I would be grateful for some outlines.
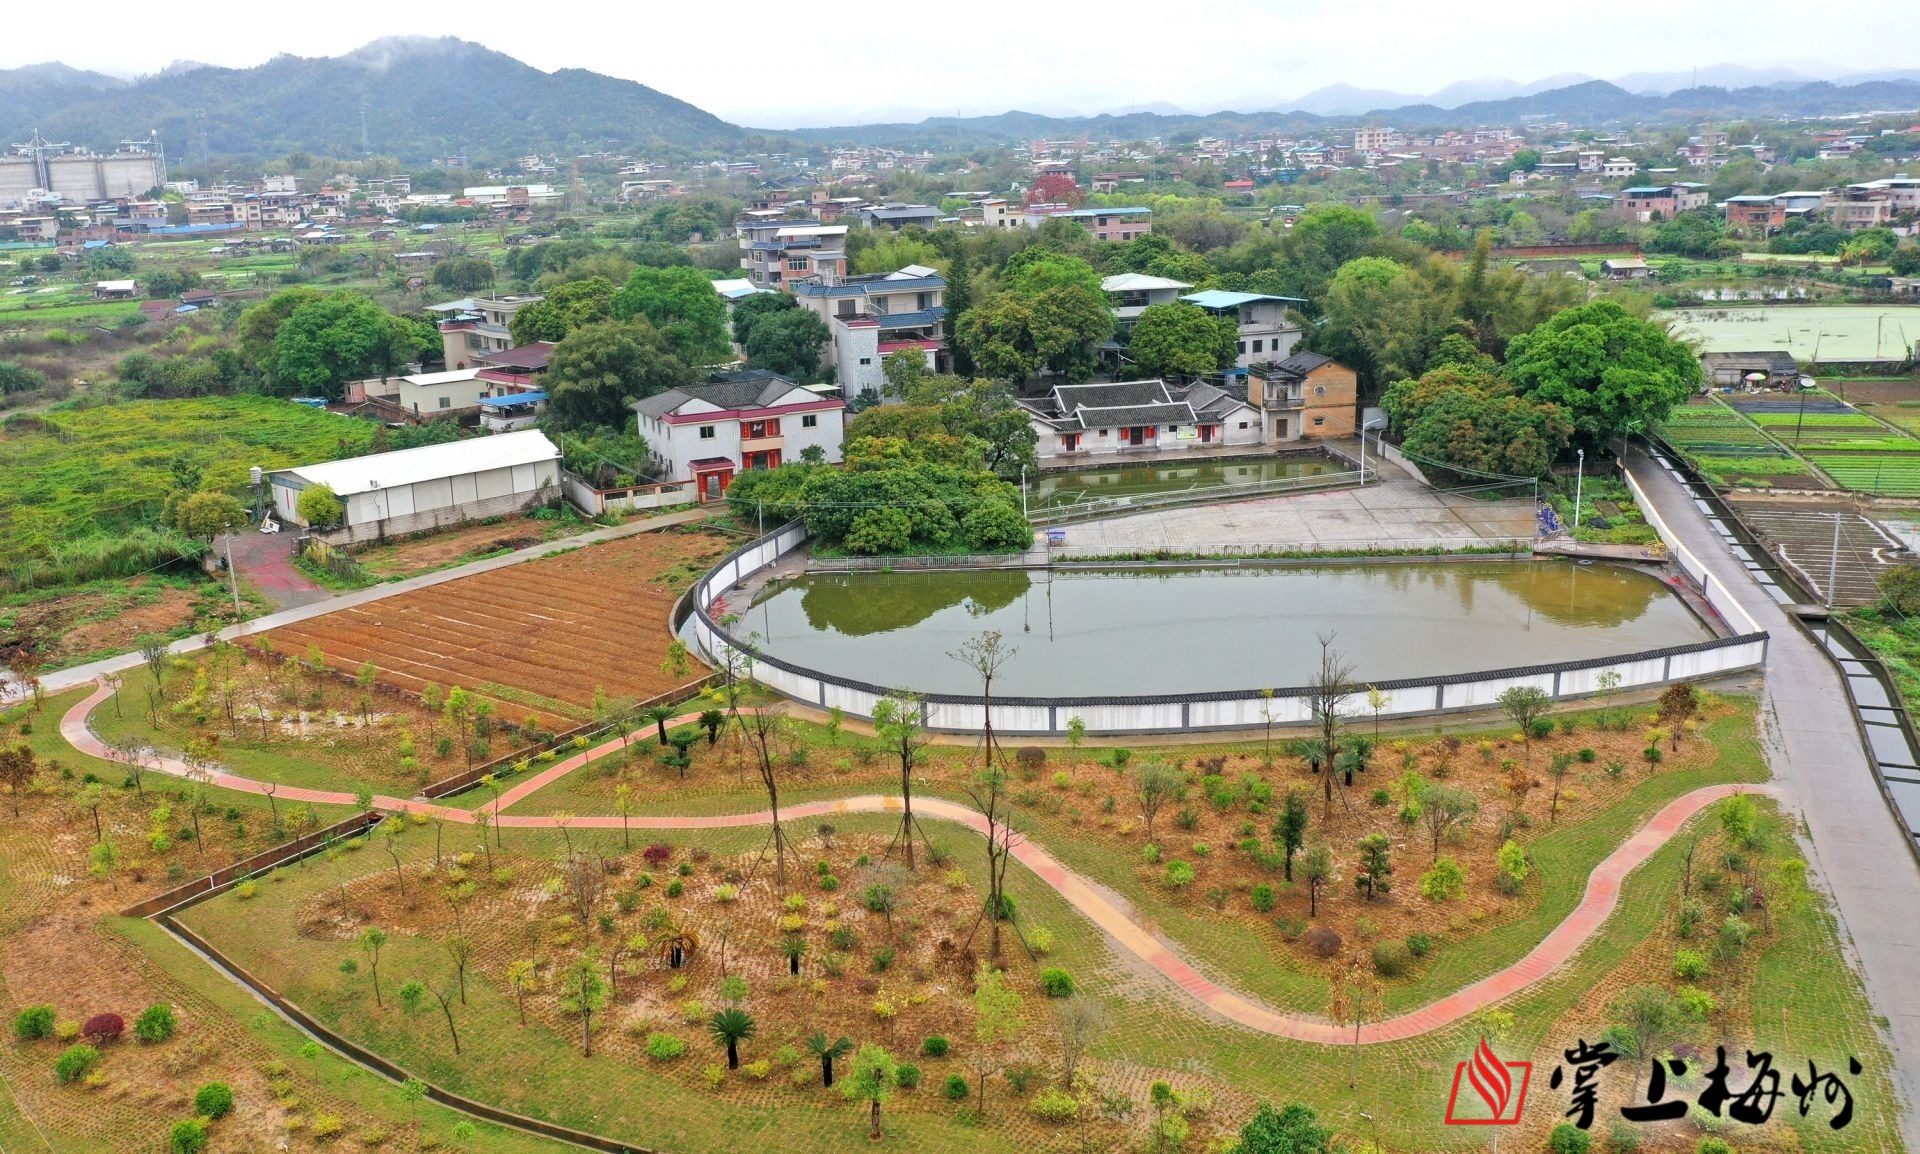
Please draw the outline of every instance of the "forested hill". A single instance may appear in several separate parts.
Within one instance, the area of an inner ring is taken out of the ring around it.
[[[1307,135],[1365,123],[1386,124],[1407,130],[1519,125],[1524,117],[1566,121],[1574,127],[1597,128],[1735,119],[1838,115],[1880,109],[1920,107],[1920,81],[1896,80],[1843,85],[1820,82],[1739,88],[1697,87],[1665,94],[1635,94],[1609,82],[1595,80],[1523,96],[1465,104],[1448,110],[1426,104],[1380,109],[1358,116],[1332,117],[1297,111],[1218,112],[1205,115],[1142,113],[1088,117],[1051,117],[1016,111],[984,117],[938,117],[916,122],[791,130],[787,135],[822,144],[860,144],[941,151],[1046,138],[1138,139],[1273,132]]]
[[[454,39],[405,38],[377,41],[343,57],[313,59],[285,55],[247,70],[201,66],[123,83],[55,65],[0,72],[0,142],[24,140],[32,132],[101,149],[157,128],[171,158],[193,156],[202,126],[209,155],[239,160],[281,156],[298,151],[349,158],[367,152],[413,162],[450,153],[497,160],[531,152],[564,153],[594,149],[639,150],[666,145],[697,151],[722,151],[738,146],[744,131],[694,106],[640,84],[574,68],[547,73],[483,46]]]

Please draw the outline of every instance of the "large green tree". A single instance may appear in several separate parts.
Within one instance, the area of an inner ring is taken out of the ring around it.
[[[1557,405],[1572,418],[1576,439],[1590,446],[1655,424],[1699,388],[1702,376],[1700,361],[1688,347],[1669,336],[1662,324],[1633,316],[1612,300],[1600,300],[1565,310],[1529,332],[1516,337],[1509,346],[1506,376],[1522,398]]]
[[[725,305],[705,271],[686,267],[646,267],[636,268],[612,300],[612,314],[621,321],[644,317],[658,330],[674,353],[687,364],[702,365],[726,361],[731,353]]]
[[[387,313],[371,300],[355,292],[344,291],[325,295],[298,305],[278,326],[273,341],[272,377],[282,390],[303,392],[335,399],[342,397],[345,381],[375,374],[388,374],[427,351],[422,331],[412,323]]]
[[[1330,1154],[1334,1130],[1321,1124],[1312,1108],[1296,1102],[1278,1110],[1264,1102],[1241,1129],[1236,1141],[1227,1148],[1229,1154]]]
[[[1410,424],[1402,446],[1410,454],[1476,472],[1529,477],[1546,475],[1554,459],[1565,449],[1574,427],[1562,407],[1505,393],[1452,387],[1437,394]]]
[[[1232,366],[1237,355],[1237,328],[1231,319],[1212,315],[1191,303],[1175,302],[1150,306],[1143,310],[1131,329],[1128,340],[1129,354],[1143,374],[1159,377],[1173,375],[1198,376]]]
[[[1034,345],[1032,304],[1023,296],[1012,293],[1001,293],[959,315],[955,325],[955,338],[978,372],[990,378],[1023,382],[1037,370],[1043,360]]]
[[[521,308],[512,319],[510,330],[514,344],[523,345],[539,341],[559,342],[576,329],[608,319],[612,314],[612,301],[616,290],[613,282],[603,276],[592,276],[557,285],[547,291],[542,300]]]
[[[793,308],[761,316],[750,328],[744,346],[751,366],[766,369],[796,381],[809,382],[818,374],[820,355],[831,335],[825,322],[813,311],[803,308]]]
[[[731,314],[731,327],[734,342],[744,347],[752,328],[763,319],[772,315],[801,308],[797,299],[787,293],[775,292],[760,292],[734,303]]]
[[[634,401],[695,381],[697,373],[674,355],[659,332],[645,321],[608,321],[578,329],[556,345],[544,380],[549,393],[549,415],[558,428],[627,427],[633,418],[628,406]]]

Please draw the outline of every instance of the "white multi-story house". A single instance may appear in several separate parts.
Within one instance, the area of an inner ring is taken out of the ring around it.
[[[1193,288],[1191,284],[1166,278],[1134,273],[1127,273],[1105,277],[1101,283],[1102,290],[1108,295],[1110,308],[1119,329],[1129,329],[1145,309],[1157,305],[1175,303],[1180,297],[1181,292]]]
[[[864,391],[883,392],[885,358],[903,353],[920,355],[929,369],[941,372],[947,361],[944,295],[948,283],[934,268],[912,265],[891,273],[853,276],[831,282],[813,281],[789,284],[800,304],[823,317],[831,333],[831,358],[843,396],[852,399]]]
[[[1196,305],[1215,315],[1230,317],[1237,326],[1237,366],[1242,368],[1285,360],[1300,340],[1303,330],[1287,316],[1288,307],[1307,303],[1297,298],[1220,290],[1207,290],[1178,298]]]
[[[810,447],[820,448],[824,462],[839,462],[843,440],[845,400],[821,387],[804,387],[761,369],[730,374],[705,384],[683,386],[634,403],[638,434],[662,461],[661,481],[695,483],[700,502],[720,500],[737,472],[776,468],[785,462],[802,460]]]

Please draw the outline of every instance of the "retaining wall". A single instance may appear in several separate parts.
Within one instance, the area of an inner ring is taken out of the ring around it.
[[[1618,692],[1760,668],[1765,662],[1767,636],[1715,582],[1704,584],[1709,600],[1736,634],[1715,640],[1607,658],[1382,682],[1374,686],[1388,696],[1380,718],[1412,717],[1493,707],[1501,693],[1516,686],[1534,686],[1563,702],[1593,695],[1602,672],[1618,673]],[[1159,733],[1252,728],[1267,724],[1304,725],[1312,721],[1308,687],[1289,688],[1121,697],[996,698],[993,703],[994,729],[1008,735],[1065,735],[1076,717],[1091,734]],[[733,552],[694,586],[687,600],[694,643],[719,666],[730,649],[747,661],[747,648],[720,625],[710,611],[714,601],[751,574],[805,542],[807,533],[797,520]],[[838,707],[851,717],[870,718],[877,702],[893,689],[821,672],[762,654],[751,656],[751,677],[794,700],[823,709]],[[977,697],[946,694],[921,694],[927,728],[944,732],[980,732],[984,711]],[[1347,708],[1359,713],[1362,699],[1356,693]],[[1693,574],[1706,575],[1689,553]]]

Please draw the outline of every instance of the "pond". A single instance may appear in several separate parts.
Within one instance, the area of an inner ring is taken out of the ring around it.
[[[1145,463],[1052,470],[1029,477],[1028,499],[1031,508],[1040,509],[1177,492],[1255,485],[1274,481],[1323,475],[1352,470],[1353,465],[1318,450],[1260,457]]]
[[[977,678],[947,655],[984,630],[999,630],[1018,651],[995,684],[1007,696],[1117,696],[1301,686],[1312,679],[1319,658],[1317,634],[1330,631],[1360,681],[1373,682],[1603,657],[1709,640],[1713,635],[1682,601],[1653,576],[1623,567],[1562,561],[1482,561],[1256,567],[813,574],[768,586],[742,616],[735,635],[756,632],[763,653],[806,668],[885,687],[960,694],[978,692]]]

